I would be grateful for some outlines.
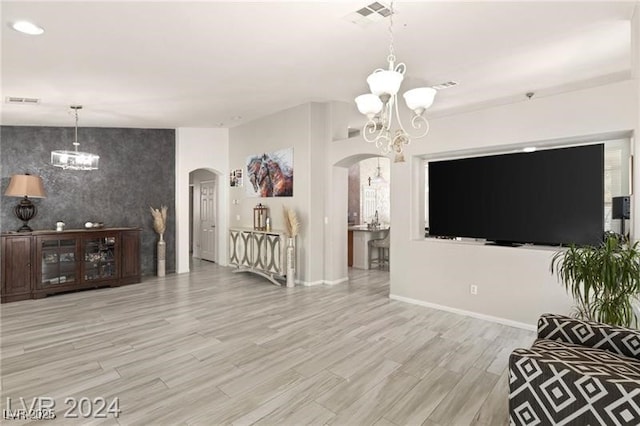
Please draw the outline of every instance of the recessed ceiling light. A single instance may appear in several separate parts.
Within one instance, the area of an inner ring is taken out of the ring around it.
[[[522,151],[527,153],[534,152],[538,149],[535,147],[526,147],[522,149]]]
[[[11,24],[11,26],[13,29],[19,32],[30,35],[40,35],[44,33],[44,29],[41,27],[31,22],[27,21],[17,21]]]
[[[232,120],[237,121],[238,121],[242,119],[242,116],[238,115],[235,116],[234,117],[233,115]]]

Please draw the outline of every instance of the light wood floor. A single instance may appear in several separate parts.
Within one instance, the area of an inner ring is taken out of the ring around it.
[[[103,424],[230,424],[439,425],[507,425],[507,360],[512,348],[529,346],[535,337],[531,332],[388,299],[388,272],[351,270],[349,283],[332,286],[277,288],[259,276],[231,273],[229,269],[202,261],[188,274],[146,279],[143,283],[114,289],[94,290],[7,304],[1,306],[1,363],[2,409],[8,396],[14,401],[42,396],[55,397],[57,419],[43,424],[88,424],[90,419],[64,419],[65,397],[119,399],[122,413]]]

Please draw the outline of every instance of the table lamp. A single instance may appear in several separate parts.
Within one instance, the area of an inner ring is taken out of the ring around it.
[[[46,196],[43,185],[42,177],[27,174],[23,175],[13,175],[4,196],[19,197],[24,197],[14,209],[14,213],[19,220],[23,221],[23,225],[17,232],[31,232],[32,230],[28,225],[29,220],[33,219],[37,213],[37,208],[28,197],[35,198],[45,198]]]

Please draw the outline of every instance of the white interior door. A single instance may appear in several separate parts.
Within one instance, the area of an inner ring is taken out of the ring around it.
[[[200,257],[205,260],[212,261],[216,261],[216,243],[217,239],[216,226],[216,195],[217,188],[216,181],[202,181],[200,187]]]
[[[377,208],[377,193],[376,189],[368,186],[363,185],[362,188],[361,201],[362,205],[361,214],[361,221],[369,223],[374,219]]]

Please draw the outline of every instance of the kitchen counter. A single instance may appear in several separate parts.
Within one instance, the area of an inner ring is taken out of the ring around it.
[[[355,225],[353,226],[348,226],[348,232],[353,235],[348,239],[352,238],[353,244],[353,268],[364,269],[369,269],[368,256],[368,242],[373,239],[383,238],[385,231],[389,229],[389,226],[380,226],[376,228],[368,228],[367,225]]]
[[[350,231],[359,231],[374,232],[385,231],[389,229],[389,226],[379,226],[375,228],[370,228],[369,229],[367,225],[352,225],[354,226],[349,226],[348,229]]]

